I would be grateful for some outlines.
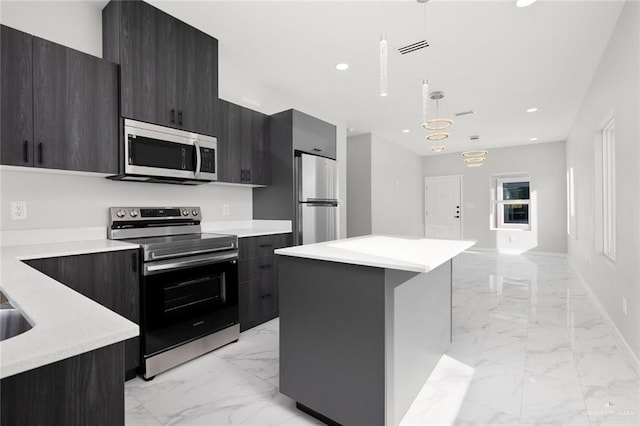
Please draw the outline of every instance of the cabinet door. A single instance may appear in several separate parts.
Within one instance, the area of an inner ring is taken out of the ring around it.
[[[1,118],[0,132],[2,136],[0,144],[0,163],[7,165],[33,166],[33,121],[32,98],[32,36],[27,34],[1,25],[0,32],[0,60],[1,98],[0,102]]]
[[[216,136],[215,119],[218,93],[217,40],[196,29],[182,24],[183,37],[181,55],[179,62],[181,68],[178,77],[178,106],[180,122],[180,127],[190,131],[207,135]]]
[[[336,159],[336,126],[298,111],[292,109],[293,137],[293,149],[333,159]]]
[[[219,180],[224,182],[237,183],[243,183],[245,172],[242,166],[242,140],[241,135],[242,121],[242,107],[226,101],[221,101],[222,110],[221,112],[224,123],[224,132],[222,136],[218,141],[219,159],[218,157],[220,175]]]
[[[33,68],[34,82],[33,95],[35,166],[40,167],[108,173],[118,173],[118,125],[117,66],[112,63],[39,38],[33,37]]]
[[[25,262],[34,268],[89,298],[134,322],[139,323],[138,251],[134,250],[121,251],[62,257],[30,260]],[[126,371],[134,369],[139,365],[139,342],[138,337],[125,341],[125,361]]]
[[[251,160],[251,184],[269,185],[271,180],[271,167],[270,148],[268,120],[268,116],[258,112],[254,112],[251,124],[252,131],[251,146],[252,155]]]
[[[122,1],[120,5],[120,26],[115,28],[108,27],[105,31],[111,31],[108,37],[119,37],[120,45],[121,99],[121,116],[146,122],[178,128],[178,117],[176,87],[178,76],[178,50],[182,48],[182,40],[181,23],[176,19],[141,1]],[[120,34],[112,34],[119,30]]]

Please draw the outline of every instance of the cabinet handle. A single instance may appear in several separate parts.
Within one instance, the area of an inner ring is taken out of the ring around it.
[[[43,143],[39,143],[38,146],[38,162],[39,164],[43,164]]]
[[[170,121],[171,123],[175,123],[175,109],[171,109],[170,112]]]
[[[245,169],[241,169],[241,182],[244,182],[246,179],[246,171]]]
[[[178,124],[181,125],[183,124],[183,113],[181,109],[178,113]]]
[[[323,150],[318,148],[316,148],[311,149],[315,152],[320,152]]]
[[[261,264],[260,269],[268,269],[272,267],[272,265],[270,264],[264,264],[266,265],[262,265]]]
[[[23,143],[23,159],[25,163],[28,163],[29,161],[29,143],[26,139]]]
[[[247,181],[251,181],[251,170],[247,169],[249,170],[246,170],[247,174],[247,178],[246,179]]]
[[[273,247],[273,244],[260,244],[259,247],[262,248]]]

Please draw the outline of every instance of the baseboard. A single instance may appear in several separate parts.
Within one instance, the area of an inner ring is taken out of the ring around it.
[[[618,347],[627,361],[636,373],[637,376],[640,377],[640,360],[636,355],[609,315],[608,313],[586,281],[572,262],[568,261],[569,265],[580,281],[590,298],[593,302],[597,309],[604,319],[607,326],[611,332]]]

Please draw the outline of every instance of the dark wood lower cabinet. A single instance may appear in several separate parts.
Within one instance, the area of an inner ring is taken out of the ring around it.
[[[278,273],[278,265],[273,251],[278,248],[286,247],[291,245],[292,237],[290,233],[239,238],[239,304],[240,330],[244,331],[279,316]]]
[[[121,342],[15,375],[0,381],[1,406],[0,423],[4,426],[58,425],[73,426],[89,425],[96,426],[124,425],[124,346]]]
[[[134,322],[139,324],[139,298],[138,249],[128,250],[29,260],[24,262],[32,267],[102,305]],[[127,372],[127,379],[133,378],[140,361],[139,344],[139,337],[125,341],[125,368]]]

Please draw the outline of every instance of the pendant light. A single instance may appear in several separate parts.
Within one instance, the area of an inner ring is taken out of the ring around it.
[[[380,96],[385,97],[388,95],[388,76],[387,63],[388,45],[386,36],[383,32],[380,39],[380,45],[379,50],[380,58]]]
[[[423,113],[422,120],[423,126],[426,124],[428,117],[429,91],[429,87],[428,80],[424,79],[426,80],[423,80],[422,89],[422,107]]]
[[[462,156],[464,160],[465,165],[470,168],[475,168],[484,166],[485,157],[488,152],[487,150],[471,150],[469,151],[462,152]]]
[[[453,119],[447,118],[448,114],[444,100],[444,91],[435,91],[430,94],[430,98],[433,102],[434,108],[430,109],[432,115],[428,117],[423,126],[426,130],[441,131],[447,129],[453,125]]]

